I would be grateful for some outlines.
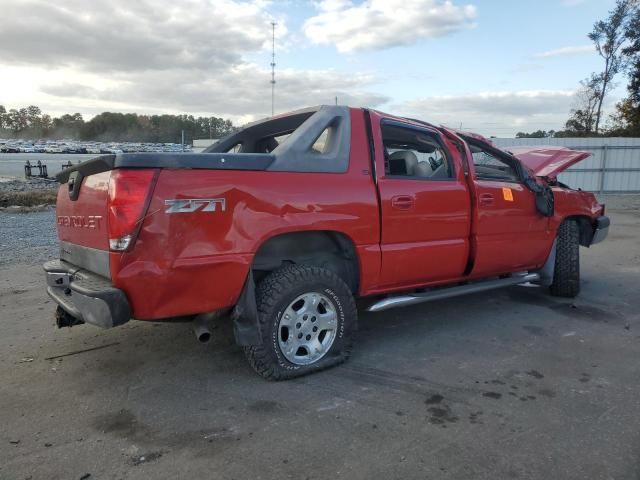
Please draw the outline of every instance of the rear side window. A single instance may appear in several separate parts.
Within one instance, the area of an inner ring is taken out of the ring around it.
[[[454,175],[450,158],[437,136],[426,130],[410,127],[406,127],[393,123],[382,123],[382,138],[384,147],[385,165],[385,175],[389,176],[441,180],[452,179]]]
[[[310,148],[313,153],[327,153],[329,146],[329,141],[328,143],[329,135],[329,128],[325,128]]]

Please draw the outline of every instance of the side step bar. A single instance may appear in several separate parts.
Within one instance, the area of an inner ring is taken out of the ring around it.
[[[503,287],[537,281],[541,278],[539,273],[519,273],[506,278],[482,281],[475,282],[459,286],[443,288],[422,293],[418,293],[393,297],[388,297],[377,302],[365,309],[370,312],[377,312],[397,307],[411,305],[429,301],[464,295],[470,293],[482,292]]]

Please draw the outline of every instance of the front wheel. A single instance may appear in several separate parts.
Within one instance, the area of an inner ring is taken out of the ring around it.
[[[262,345],[244,347],[245,355],[256,372],[267,379],[283,380],[325,369],[343,363],[350,354],[353,335],[357,322],[357,312],[353,296],[348,286],[331,271],[318,267],[299,265],[291,265],[270,273],[258,286],[256,294],[262,341]]]
[[[553,282],[550,288],[550,293],[555,296],[572,298],[578,295],[580,288],[580,262],[579,258],[580,236],[579,227],[577,222],[572,220],[566,220],[560,226],[557,239],[556,248],[556,255]]]

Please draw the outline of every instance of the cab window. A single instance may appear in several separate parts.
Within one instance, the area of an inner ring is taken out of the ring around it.
[[[449,156],[437,137],[430,132],[422,129],[382,123],[382,138],[384,147],[385,169],[385,176],[404,177],[439,180],[453,179],[453,170]]]
[[[504,160],[490,153],[475,145],[469,145],[472,155],[477,179],[516,182],[520,181],[519,176],[515,169]]]

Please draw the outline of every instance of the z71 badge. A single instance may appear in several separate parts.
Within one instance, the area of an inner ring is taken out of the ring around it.
[[[226,202],[225,198],[215,198],[213,199],[181,199],[165,200],[165,204],[166,208],[165,213],[190,213],[198,211],[207,212],[215,212],[219,210],[223,213],[226,209]]]

